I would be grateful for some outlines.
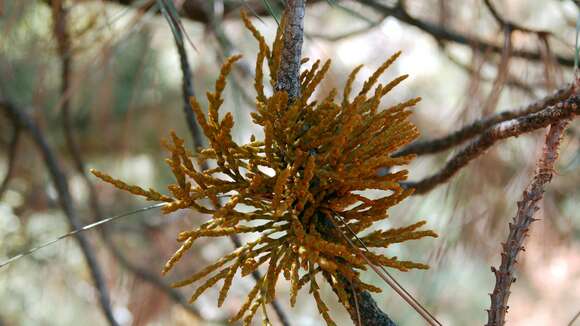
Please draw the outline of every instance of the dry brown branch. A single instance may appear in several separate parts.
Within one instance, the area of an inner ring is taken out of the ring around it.
[[[516,215],[511,223],[509,223],[509,234],[506,241],[502,244],[501,263],[499,269],[492,267],[492,271],[495,275],[496,281],[494,289],[491,295],[491,306],[488,312],[488,319],[487,326],[504,326],[505,320],[508,309],[508,302],[511,284],[515,282],[515,265],[517,262],[518,254],[524,249],[523,242],[528,235],[530,224],[537,219],[532,218],[537,210],[539,210],[538,204],[543,197],[544,189],[545,185],[551,181],[554,171],[555,162],[558,157],[558,149],[563,132],[569,121],[568,119],[563,119],[551,125],[546,136],[545,145],[542,155],[537,164],[537,169],[531,183],[523,193],[523,197],[517,204],[518,207]]]
[[[458,44],[468,46],[475,50],[482,52],[490,51],[496,53],[502,53],[502,46],[485,41],[476,37],[472,37],[449,29],[441,25],[412,17],[409,13],[399,6],[391,7],[383,3],[373,0],[360,0],[358,2],[387,16],[393,17],[404,23],[416,27],[440,41],[452,42]],[[258,15],[269,16],[269,14],[260,1],[224,1],[223,11],[226,18],[239,19],[239,10],[244,7],[244,3],[252,9],[251,11]],[[180,14],[185,18],[204,23],[208,23],[210,19],[203,8],[204,4],[207,0],[185,0]],[[536,51],[518,50],[513,51],[513,56],[533,61],[542,61],[542,54]],[[556,59],[558,63],[564,66],[570,67],[574,67],[574,58],[557,55]],[[136,0],[106,0],[106,2],[115,3],[127,6],[131,6],[139,2]],[[528,31],[536,33],[540,33],[544,31],[531,30],[513,23],[511,25],[521,31]],[[320,0],[309,0],[308,5],[322,1]],[[51,2],[57,0],[45,0]]]
[[[77,169],[84,171],[83,161],[79,159],[80,153],[72,133],[72,125],[70,117],[70,98],[69,93],[72,64],[70,37],[67,30],[67,21],[68,9],[64,7],[63,1],[56,1],[52,2],[53,31],[58,47],[58,52],[61,63],[61,81],[62,115],[63,127],[66,143],[73,157],[73,160]],[[84,235],[76,235],[86,257],[93,274],[93,278],[100,294],[100,303],[106,318],[110,325],[118,325],[111,310],[109,295],[103,277],[98,269],[96,258],[90,258],[93,254],[89,242],[85,240],[86,244],[83,244]],[[53,178],[58,179],[60,174],[60,182],[65,185],[60,185],[62,189],[58,190],[61,201],[61,205],[69,218],[72,229],[78,229],[81,223],[77,219],[66,183],[66,178],[63,173],[59,171],[55,171]],[[47,145],[43,151],[46,151],[45,158],[46,163],[49,164],[50,158],[50,152]],[[60,170],[55,160],[54,166],[54,170]],[[91,266],[91,260],[93,260],[95,267]],[[59,183],[55,179],[55,184],[59,187]],[[39,140],[36,142],[40,145]],[[40,136],[40,130],[38,132]]]
[[[490,51],[496,53],[501,53],[503,47],[483,40],[476,37],[472,37],[443,27],[437,24],[412,17],[402,6],[398,5],[392,7],[374,0],[359,0],[359,2],[386,15],[392,16],[402,22],[415,27],[432,36],[439,41],[451,42],[471,47],[474,50],[482,52]],[[540,52],[517,49],[512,52],[513,57],[517,57],[533,61],[542,61],[542,56]],[[574,67],[574,58],[558,55],[556,58],[559,64],[569,67]],[[517,29],[522,30],[521,26]]]
[[[471,76],[474,76],[480,80],[486,82],[493,82],[493,78],[482,76],[481,73],[469,65],[468,65],[463,62],[449,51],[442,45],[442,50],[449,60],[457,66],[462,69]],[[534,88],[521,80],[512,74],[508,74],[506,82],[505,81],[506,86],[516,89],[522,92],[531,98],[534,98],[535,96]]]
[[[555,104],[571,96],[573,89],[572,84],[560,89],[554,93],[547,96],[522,108],[499,113],[489,117],[478,120],[446,136],[431,140],[416,141],[407,146],[393,155],[394,157],[398,157],[410,154],[415,154],[420,155],[437,153],[449,149],[485,132],[489,128],[502,122],[514,119],[538,112],[547,107]]]
[[[77,171],[82,177],[89,191],[89,200],[91,209],[95,217],[104,216],[102,207],[99,201],[97,193],[93,183],[86,173],[85,164],[80,151],[76,142],[70,115],[70,102],[69,91],[73,60],[71,53],[70,39],[67,32],[67,10],[61,6],[59,7],[53,7],[54,27],[54,32],[58,45],[61,64],[61,79],[62,116],[63,126],[67,148]],[[200,314],[194,306],[188,304],[186,299],[176,290],[172,288],[156,275],[136,265],[129,260],[115,244],[110,234],[106,224],[99,231],[105,245],[119,263],[126,269],[140,279],[151,284],[196,317],[200,319]]]
[[[491,1],[492,0],[484,0],[485,5],[492,15],[493,17],[502,29],[508,28],[512,30],[517,30],[522,32],[527,33],[542,35],[546,36],[550,34],[548,31],[532,29],[521,25],[514,22],[503,17],[495,7]]]
[[[8,114],[13,119],[14,123],[27,131],[43,156],[43,160],[51,177],[58,194],[58,201],[66,216],[71,229],[80,229],[82,225],[73,204],[72,198],[68,187],[67,178],[62,169],[53,151],[48,144],[43,133],[29,115],[9,102],[0,98],[0,105]],[[78,232],[75,237],[80,247],[90,271],[94,284],[97,290],[99,303],[107,320],[110,325],[119,325],[114,318],[104,275],[96,257],[92,246],[84,234]]]
[[[498,141],[508,138],[513,137],[546,127],[565,119],[569,119],[580,112],[580,99],[574,95],[562,101],[555,105],[535,113],[520,117],[505,125],[499,125],[488,129],[476,139],[452,157],[440,171],[420,181],[404,183],[405,187],[415,188],[415,194],[423,194],[444,183],[472,160],[478,157]]]

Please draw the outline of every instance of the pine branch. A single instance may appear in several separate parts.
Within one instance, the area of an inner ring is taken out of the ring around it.
[[[537,170],[530,184],[523,193],[523,197],[517,204],[518,207],[516,215],[511,223],[509,223],[509,234],[506,241],[502,244],[501,263],[499,269],[492,267],[492,271],[495,275],[496,281],[494,289],[491,295],[491,306],[488,312],[488,319],[487,326],[504,326],[508,308],[508,302],[511,284],[515,282],[515,266],[520,252],[524,249],[523,244],[526,237],[528,236],[530,224],[537,219],[533,218],[535,212],[539,210],[538,204],[543,197],[545,185],[551,181],[554,171],[555,162],[558,157],[558,148],[565,128],[569,122],[569,119],[563,119],[551,125],[546,137],[544,149],[542,155],[537,164]]]
[[[571,96],[573,91],[572,84],[560,89],[554,93],[547,96],[522,108],[502,112],[476,121],[446,136],[431,140],[415,141],[394,154],[393,157],[398,157],[413,154],[420,155],[437,153],[449,149],[481,134],[491,127],[503,122],[521,117],[538,112],[563,100]]]
[[[300,95],[300,65],[304,33],[305,0],[287,0],[285,12],[286,18],[286,24],[284,27],[284,35],[280,66],[278,72],[276,90],[282,90],[287,92],[290,101]]]
[[[27,113],[8,102],[0,99],[0,105],[8,114],[13,119],[14,123],[27,131],[40,151],[47,169],[51,177],[58,194],[58,201],[67,218],[71,229],[80,229],[82,225],[73,204],[72,198],[68,186],[67,178],[62,169],[53,151],[48,144],[43,133],[37,125]],[[78,232],[75,237],[85,258],[87,264],[94,284],[97,290],[99,303],[107,320],[110,325],[118,325],[114,317],[103,272],[94,253],[94,249],[84,234]]]
[[[452,157],[440,171],[420,181],[403,183],[405,187],[415,188],[415,194],[423,194],[446,182],[462,168],[466,166],[469,162],[483,154],[488,149],[498,141],[512,137],[515,137],[557,123],[562,120],[570,119],[580,112],[580,98],[574,95],[567,99],[545,109],[516,119],[510,122],[496,126],[487,130],[476,139]]]

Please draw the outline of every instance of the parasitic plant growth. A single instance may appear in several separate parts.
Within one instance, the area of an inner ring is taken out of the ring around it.
[[[167,202],[162,211],[168,213],[183,209],[190,209],[210,215],[210,219],[198,228],[181,232],[176,238],[182,245],[168,261],[163,269],[164,274],[171,270],[198,238],[254,233],[257,237],[193,275],[172,285],[181,288],[201,281],[190,300],[194,301],[206,290],[223,280],[217,304],[222,306],[238,270],[245,277],[262,266],[266,272],[256,283],[239,311],[232,319],[251,323],[258,309],[263,306],[265,323],[269,323],[265,307],[276,295],[276,285],[282,276],[291,283],[291,305],[295,304],[298,291],[305,287],[312,293],[319,310],[328,325],[334,325],[319,289],[320,278],[328,282],[346,309],[352,311],[350,290],[378,292],[382,289],[361,281],[360,274],[370,263],[403,271],[429,268],[424,264],[402,260],[376,252],[364,251],[363,248],[387,248],[392,244],[436,235],[433,231],[423,230],[424,220],[402,228],[368,231],[374,224],[387,218],[387,210],[412,194],[413,190],[403,188],[399,183],[407,178],[407,171],[393,168],[410,163],[414,155],[391,157],[393,153],[419,136],[417,129],[409,120],[410,110],[421,98],[416,98],[382,109],[381,99],[408,76],[403,75],[384,85],[378,84],[378,79],[401,53],[394,54],[368,78],[359,92],[352,96],[352,86],[361,65],[350,74],[339,101],[335,89],[319,101],[310,99],[330,67],[330,61],[317,62],[300,74],[301,94],[291,102],[284,90],[268,94],[264,87],[265,63],[268,67],[270,85],[275,89],[283,38],[281,26],[271,48],[245,15],[243,21],[259,43],[255,74],[256,112],[252,113],[253,121],[264,129],[264,140],[258,140],[253,137],[249,143],[241,145],[233,141],[231,133],[235,123],[231,114],[220,115],[226,79],[239,55],[228,58],[222,68],[213,92],[206,93],[209,105],[207,118],[197,100],[192,97],[191,104],[197,120],[209,142],[209,147],[194,155],[184,147],[184,141],[171,132],[171,140],[163,144],[171,152],[167,162],[177,182],[168,186],[170,196],[131,185],[94,170],[96,176],[118,188],[153,201]],[[376,199],[367,198],[364,190],[381,190],[383,195]],[[201,171],[202,162],[214,162],[213,167]],[[217,198],[229,198],[224,204]]]

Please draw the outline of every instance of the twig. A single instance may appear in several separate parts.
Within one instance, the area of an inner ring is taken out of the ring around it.
[[[395,18],[402,22],[416,27],[439,40],[451,42],[467,46],[479,51],[484,52],[490,50],[495,53],[501,53],[502,47],[498,45],[448,29],[440,25],[410,16],[406,11],[399,8],[389,6],[375,0],[359,0],[359,2],[382,13]],[[202,4],[208,0],[187,0],[184,3],[181,13],[186,18],[203,23],[209,23],[209,18],[202,8]],[[226,17],[230,16],[238,18],[237,12],[244,1],[226,1],[224,4],[224,12]],[[542,57],[541,53],[527,50],[515,50],[512,56],[534,61],[541,61]],[[559,54],[556,58],[560,64],[569,67],[574,67],[574,59],[570,57],[565,57]],[[269,13],[261,6],[252,7],[256,15],[269,15]],[[136,0],[105,0],[108,2],[126,5],[136,2]],[[308,5],[322,1],[323,0],[309,0]],[[255,3],[246,2],[246,5],[251,5]],[[525,27],[518,26],[521,31]],[[229,15],[231,13],[237,14]]]
[[[440,171],[420,181],[403,183],[403,186],[416,189],[414,194],[422,194],[427,192],[450,179],[456,173],[465,166],[472,160],[478,157],[498,141],[511,137],[518,136],[522,134],[546,127],[559,121],[570,118],[579,113],[580,109],[580,100],[577,96],[572,96],[567,99],[558,103],[539,112],[520,117],[514,120],[507,125],[502,125],[496,126],[487,130],[475,140],[457,153]]]
[[[77,171],[82,177],[89,191],[89,198],[90,206],[95,217],[103,216],[103,210],[100,204],[96,190],[93,183],[86,173],[85,164],[75,139],[70,114],[70,99],[67,95],[69,91],[70,83],[70,76],[72,68],[73,58],[70,49],[70,39],[67,32],[67,12],[63,7],[52,8],[58,12],[55,12],[55,34],[59,47],[59,54],[61,62],[61,73],[62,83],[61,87],[63,127],[68,151],[69,151]],[[157,288],[196,317],[201,318],[199,312],[194,306],[188,304],[186,299],[177,291],[164,282],[156,275],[146,270],[139,267],[131,262],[114,243],[107,227],[103,226],[99,233],[101,236],[107,248],[121,265],[140,279],[151,284]]]
[[[71,229],[80,229],[82,226],[74,207],[68,186],[67,178],[59,164],[53,151],[49,146],[43,133],[29,115],[8,102],[4,101],[0,99],[0,106],[6,110],[16,124],[27,130],[30,135],[42,154],[44,162],[53,182],[58,194],[59,203],[63,210],[68,220]],[[89,269],[98,294],[98,300],[107,320],[110,325],[119,325],[114,318],[104,275],[93,250],[92,246],[84,234],[78,233],[75,237],[82,251]]]
[[[580,318],[580,311],[576,313],[573,317],[568,324],[568,326],[573,326],[574,322]]]
[[[509,234],[506,241],[502,244],[501,263],[499,269],[492,267],[492,271],[495,275],[496,280],[494,289],[491,295],[491,305],[488,311],[488,319],[487,326],[503,326],[508,309],[508,302],[511,284],[515,282],[515,266],[519,253],[524,250],[523,243],[528,234],[531,223],[537,219],[533,218],[535,212],[539,210],[538,203],[543,197],[545,185],[551,181],[554,171],[555,162],[558,157],[558,149],[563,132],[569,121],[568,119],[563,119],[551,125],[546,137],[544,149],[542,155],[537,164],[537,170],[530,184],[523,193],[523,197],[517,204],[518,207],[516,215],[511,223],[509,223]]]
[[[58,52],[61,62],[61,81],[62,113],[63,127],[67,146],[70,150],[74,160],[75,165],[79,170],[84,171],[84,167],[82,161],[74,158],[81,157],[78,148],[72,134],[72,124],[70,118],[70,96],[68,95],[70,84],[70,74],[72,67],[72,54],[70,42],[70,37],[67,30],[67,19],[68,11],[64,6],[62,1],[56,1],[52,4],[53,24],[53,30],[58,46]],[[101,305],[107,319],[111,325],[118,325],[112,313],[109,300],[109,296],[106,289],[104,281],[100,275],[96,276],[97,273],[93,271],[95,283],[99,285],[101,282],[102,289],[98,286],[100,295],[100,299]],[[84,235],[75,234],[82,247],[90,267],[92,251],[88,242],[83,246]],[[71,211],[69,219],[73,229],[79,229],[80,222],[76,220],[75,213]],[[72,198],[66,198],[66,203],[61,203],[66,214],[66,205],[70,206],[69,210],[73,210]],[[59,198],[69,197],[67,188],[66,187],[59,191]],[[62,182],[66,183],[64,174],[62,174]],[[96,257],[93,262],[96,264]],[[49,161],[46,157],[44,161]]]
[[[20,134],[20,129],[16,124],[13,129],[11,140],[9,144],[8,153],[8,160],[6,173],[2,182],[0,185],[0,200],[3,196],[3,195],[7,189],[11,178],[13,174],[16,163],[17,157],[17,151],[19,142]]]
[[[496,21],[502,29],[508,28],[513,30],[517,30],[526,33],[544,35],[546,36],[550,34],[550,32],[542,30],[537,30],[525,27],[514,22],[506,19],[502,16],[492,3],[491,0],[484,0],[484,3]]]
[[[193,85],[193,76],[184,44],[183,35],[181,28],[181,24],[179,21],[179,17],[174,17],[174,15],[170,14],[170,10],[167,10],[167,15],[165,16],[171,28],[174,37],[175,45],[180,61],[180,66],[182,74],[182,87],[183,109],[186,118],[186,122],[191,134],[194,148],[197,150],[203,146],[203,135],[200,128],[197,123],[190,102],[190,98],[194,96]],[[162,6],[165,6],[165,1],[159,1]],[[206,165],[203,169],[207,169]]]
[[[284,28],[283,46],[281,54],[281,60],[277,78],[277,82],[275,89],[279,91],[282,90],[287,92],[290,101],[292,101],[300,95],[300,82],[299,73],[304,33],[305,0],[287,0],[285,12],[286,18],[286,24]]]
[[[331,42],[335,42],[366,33],[378,26],[388,17],[383,15],[379,20],[370,22],[365,26],[361,28],[346,32],[342,34],[330,35],[319,33],[306,33],[307,37],[312,38],[320,39]]]
[[[475,50],[482,52],[490,51],[496,53],[502,53],[502,46],[490,43],[475,37],[471,37],[448,29],[434,23],[421,20],[411,16],[402,6],[391,7],[375,0],[359,0],[359,2],[384,14],[389,15],[405,23],[416,27],[437,39],[441,41],[448,41],[468,46]],[[513,51],[512,56],[535,61],[542,61],[542,53],[519,49]],[[573,67],[575,59],[561,56],[557,56],[557,61],[563,66]]]
[[[487,82],[494,82],[488,77],[480,76],[480,73],[470,66],[464,63],[458,58],[451,53],[443,46],[444,53],[450,61],[462,69],[466,71],[467,74],[472,75],[476,75],[479,80]],[[533,88],[520,80],[515,76],[510,74],[506,81],[506,85],[513,88],[520,90],[532,99],[535,95]]]
[[[431,154],[446,150],[452,147],[460,144],[476,136],[481,134],[489,128],[502,122],[514,119],[538,112],[567,98],[572,94],[573,88],[571,84],[547,96],[520,109],[505,111],[486,118],[481,119],[450,134],[441,138],[431,140],[417,141],[410,144],[392,155],[396,157],[412,154],[422,155],[425,154]]]

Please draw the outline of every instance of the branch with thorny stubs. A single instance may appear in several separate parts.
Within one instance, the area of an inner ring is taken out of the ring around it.
[[[517,204],[518,207],[516,215],[511,223],[509,223],[509,234],[506,241],[502,244],[501,263],[499,269],[492,267],[492,271],[495,275],[496,281],[494,289],[491,295],[491,306],[488,312],[488,319],[487,326],[501,326],[505,324],[506,315],[508,310],[508,302],[511,284],[515,282],[515,266],[517,262],[518,254],[524,249],[523,243],[529,232],[530,224],[535,221],[534,216],[535,212],[539,210],[538,204],[543,197],[544,189],[545,185],[551,181],[554,171],[554,166],[558,156],[558,149],[563,132],[571,117],[561,120],[551,125],[546,137],[543,153],[537,164],[537,170],[530,185],[525,190],[522,198]]]
[[[538,112],[521,117],[509,122],[494,127],[487,130],[481,135],[451,158],[443,168],[438,172],[420,181],[414,182],[405,182],[404,186],[415,189],[415,194],[423,194],[444,183],[471,161],[481,155],[488,149],[497,142],[504,139],[521,135],[539,129],[547,127],[560,121],[568,119],[579,113],[580,109],[580,98],[574,95],[565,100]]]

